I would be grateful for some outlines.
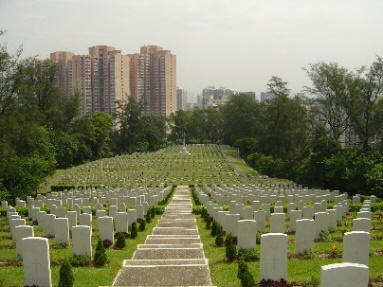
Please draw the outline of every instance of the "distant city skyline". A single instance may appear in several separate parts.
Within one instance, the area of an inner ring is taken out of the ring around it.
[[[352,69],[364,65],[368,65],[374,60],[376,55],[383,55],[383,38],[380,33],[383,29],[383,0],[339,0],[335,1],[279,0],[206,0],[202,1],[172,0],[116,0],[104,2],[65,0],[1,0],[0,5],[0,29],[8,31],[3,38],[8,45],[9,50],[14,52],[20,44],[24,47],[24,56],[37,56],[48,59],[51,52],[60,50],[69,51],[79,55],[87,54],[87,46],[108,45],[121,49],[123,54],[129,54],[139,50],[142,45],[158,45],[171,50],[177,57],[177,84],[194,94],[199,94],[208,86],[224,87],[240,91],[254,91],[258,94],[266,89],[267,81],[274,75],[282,77],[294,93],[298,92],[306,85],[311,83],[302,68],[319,61],[335,62]]]

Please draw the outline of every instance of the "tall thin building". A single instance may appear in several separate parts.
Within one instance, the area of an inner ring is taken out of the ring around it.
[[[91,75],[91,63],[89,55],[75,55],[72,59],[72,93],[78,93],[80,96],[80,102],[81,110],[82,114],[92,113],[92,98]]]
[[[50,56],[51,61],[57,64],[57,69],[58,69],[55,81],[56,81],[56,86],[66,94],[68,94],[72,92],[72,57],[75,55],[71,52],[63,51],[56,51],[58,52],[51,53]]]
[[[163,115],[167,116],[175,112],[177,108],[176,79],[176,55],[171,54],[169,50],[164,50],[158,46],[143,46],[140,50],[140,54],[142,57],[143,65],[142,70],[144,78],[144,95],[143,100],[147,112],[151,114]]]

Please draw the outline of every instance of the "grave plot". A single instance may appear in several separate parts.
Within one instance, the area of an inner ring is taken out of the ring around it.
[[[374,196],[362,203],[355,203],[345,194],[341,194],[337,191],[306,189],[292,183],[268,182],[246,185],[223,184],[195,186],[193,194],[194,202],[194,212],[201,215],[197,220],[206,256],[209,262],[213,284],[220,286],[241,286],[241,279],[243,284],[250,284],[248,280],[252,280],[256,283],[261,282],[261,286],[268,286],[267,280],[278,281],[282,279],[291,283],[278,283],[282,286],[367,286],[370,280],[371,286],[382,286],[383,258],[381,252],[383,245],[383,225],[381,212],[371,212],[376,208]],[[235,240],[228,240],[232,235]],[[247,275],[251,274],[252,279]]]

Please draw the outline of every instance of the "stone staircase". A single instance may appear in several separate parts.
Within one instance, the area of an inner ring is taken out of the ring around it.
[[[113,282],[113,286],[150,286],[154,287],[161,286],[212,286],[207,259],[205,258],[203,249],[197,227],[195,218],[192,212],[192,205],[190,192],[187,186],[179,186],[176,190],[171,203],[167,207],[158,224],[153,230],[152,235],[148,236],[144,244],[138,245],[132,259],[128,260],[124,260],[123,265]]]

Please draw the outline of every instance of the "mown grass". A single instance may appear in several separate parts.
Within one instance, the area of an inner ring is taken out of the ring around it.
[[[324,265],[341,262],[342,241],[334,240],[342,237],[341,226],[335,232],[331,234],[331,241],[327,242],[315,242],[313,252],[313,259],[302,259],[294,258],[295,242],[295,235],[289,235],[288,254],[289,252],[288,269],[288,281],[294,283],[295,286],[316,286],[311,283],[319,282],[320,274],[320,267]],[[210,236],[210,230],[206,230],[206,225],[201,217],[197,215],[197,223],[204,249],[205,255],[209,260],[209,266],[211,273],[211,277],[214,285],[221,287],[241,287],[240,282],[237,276],[237,263],[230,263],[225,260],[225,247],[215,247],[215,237]],[[369,268],[370,266],[370,277],[371,281],[382,281],[383,271],[383,256],[370,255]],[[373,224],[372,236],[383,236],[383,223],[374,215]],[[260,269],[259,261],[248,263],[249,270],[254,277],[255,281],[259,283]],[[383,250],[383,240],[370,240],[370,253],[373,254],[377,251]],[[326,258],[333,245],[337,246],[339,254],[337,258]],[[347,220],[351,220],[355,216],[352,214],[348,216]],[[286,220],[286,228],[288,228],[288,223]],[[322,253],[326,256],[321,258]],[[259,244],[257,248],[259,251]]]

